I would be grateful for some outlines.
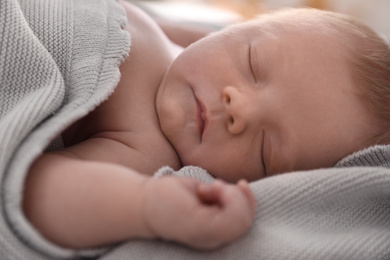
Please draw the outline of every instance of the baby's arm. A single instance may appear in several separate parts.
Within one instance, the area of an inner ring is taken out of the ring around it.
[[[254,209],[254,200],[245,184],[231,185],[218,182],[210,186],[191,179],[172,177],[152,178],[138,173],[126,167],[105,162],[87,161],[55,154],[45,154],[38,159],[31,169],[26,184],[24,207],[26,215],[33,224],[46,238],[59,245],[72,248],[83,248],[113,243],[133,238],[160,238],[181,242],[193,247],[205,249],[217,247],[242,235],[249,227],[252,221]]]
[[[145,228],[142,224],[142,202],[140,198],[143,193],[141,188],[148,178],[120,165],[105,162],[93,161],[87,161],[55,154],[45,154],[38,159],[30,170],[25,186],[24,203],[25,214],[32,223],[46,238],[59,245],[72,248],[84,248],[116,242],[133,237],[146,237]]]

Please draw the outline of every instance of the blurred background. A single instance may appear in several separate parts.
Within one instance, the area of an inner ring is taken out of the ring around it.
[[[138,4],[145,9],[156,16],[184,23],[191,23],[200,26],[209,26],[222,27],[229,24],[252,18],[257,15],[272,10],[285,7],[310,7],[335,11],[349,14],[360,19],[370,26],[380,34],[388,39],[390,38],[390,0],[133,0]]]

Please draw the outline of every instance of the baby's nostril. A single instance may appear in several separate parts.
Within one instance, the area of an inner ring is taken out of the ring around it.
[[[226,96],[226,103],[229,104],[230,104],[231,100],[230,96]]]
[[[234,119],[231,115],[229,118],[229,122],[232,124],[234,124]]]

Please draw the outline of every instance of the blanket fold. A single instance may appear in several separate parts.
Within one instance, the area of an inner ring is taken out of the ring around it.
[[[227,260],[232,259],[390,259],[390,146],[374,146],[349,156],[337,163],[335,168],[296,172],[263,179],[249,184],[256,198],[257,207],[254,224],[247,234],[237,241],[217,250],[207,252],[197,251],[171,242],[134,240],[112,248],[107,252],[105,248],[78,251],[59,247],[45,240],[24,217],[22,210],[23,186],[28,168],[35,158],[50,146],[52,150],[62,147],[60,133],[73,122],[85,115],[103,101],[111,94],[119,80],[119,65],[128,54],[130,47],[130,36],[121,29],[126,21],[125,13],[115,0],[0,0],[0,228],[0,260],[33,260],[97,258],[101,260],[144,259],[174,260],[191,259]],[[168,168],[162,168],[155,176],[173,175],[195,178],[209,182],[214,178],[201,168],[190,166],[176,172]]]
[[[101,250],[86,250],[78,251],[61,248],[46,241],[32,226],[26,219],[22,212],[23,186],[28,168],[33,160],[54,141],[61,148],[60,133],[73,122],[85,115],[109,96],[114,90],[120,75],[118,67],[129,52],[130,38],[122,29],[126,21],[126,16],[121,6],[114,0],[0,0],[0,167],[1,203],[0,226],[0,259],[32,259],[73,258],[81,256],[97,256]],[[42,252],[46,258],[34,251]]]

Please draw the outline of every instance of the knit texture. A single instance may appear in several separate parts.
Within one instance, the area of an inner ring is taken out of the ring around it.
[[[126,16],[121,6],[113,0],[0,0],[0,174],[1,196],[0,231],[0,259],[4,260],[27,259],[32,260],[36,259],[71,258],[82,256],[93,256],[99,254],[102,250],[87,250],[77,251],[61,248],[46,241],[30,224],[23,215],[21,206],[24,182],[27,170],[32,161],[51,144],[51,148],[61,147],[61,139],[56,137],[71,123],[85,115],[109,96],[113,91],[119,80],[119,66],[129,52],[130,38],[122,29],[126,21]]]
[[[104,260],[128,259],[137,260],[145,259],[174,260],[184,259],[189,260],[207,259],[212,260],[224,260],[243,259],[248,260],[273,259],[329,259],[333,260],[342,259],[390,259],[390,146],[374,146],[348,156],[336,164],[334,168],[289,173],[263,179],[249,184],[256,198],[256,213],[254,222],[252,227],[244,237],[220,249],[209,252],[204,252],[193,250],[175,243],[158,241],[135,241],[125,244],[111,252]],[[195,178],[207,182],[213,181],[213,177],[201,168],[190,166],[176,172],[166,166],[156,173],[156,177],[171,175]]]
[[[62,146],[59,134],[70,124],[87,113],[109,96],[119,79],[119,65],[129,51],[129,36],[121,30],[125,20],[125,14],[118,4],[109,0],[0,0],[0,183],[1,187],[0,236],[0,260],[19,260],[76,259],[97,257],[101,260],[146,259],[178,260],[187,259],[208,259],[212,260],[249,259],[390,259],[390,171],[389,166],[390,146],[374,146],[349,156],[336,164],[334,168],[290,173],[263,179],[249,184],[256,198],[257,208],[253,226],[244,237],[222,248],[208,252],[197,251],[171,242],[135,240],[122,244],[101,255],[105,249],[75,251],[53,245],[40,236],[23,216],[21,208],[24,181],[29,164],[46,148],[55,149]],[[201,168],[189,166],[177,172],[164,166],[155,176],[174,175],[195,178],[209,182],[214,178]]]

